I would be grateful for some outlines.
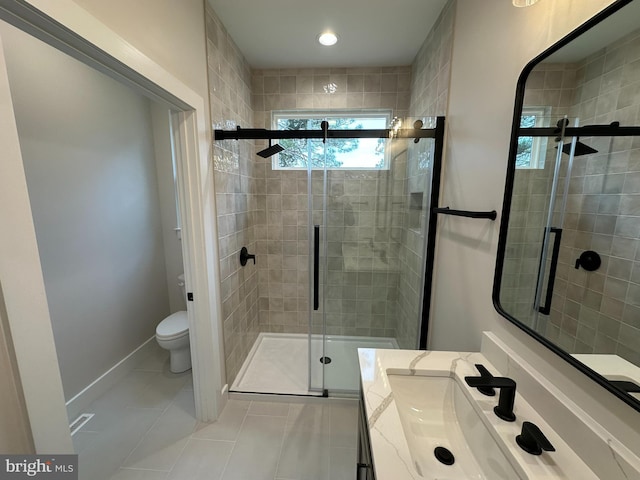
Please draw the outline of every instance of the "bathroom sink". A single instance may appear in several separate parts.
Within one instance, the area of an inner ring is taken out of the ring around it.
[[[528,478],[514,469],[471,404],[457,381],[450,377],[388,374],[389,385],[393,395],[415,470],[420,477],[435,479],[514,480]],[[447,450],[438,449],[439,456],[446,462],[450,459],[447,451],[453,455],[455,461],[450,465],[441,462],[434,453],[437,447],[443,447]]]

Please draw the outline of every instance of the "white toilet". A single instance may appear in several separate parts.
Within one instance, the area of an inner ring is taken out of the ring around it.
[[[189,329],[187,311],[178,311],[167,317],[159,323],[156,329],[156,338],[159,346],[170,351],[170,370],[174,373],[180,373],[191,369],[190,341],[189,336]],[[185,290],[184,274],[178,275],[178,283],[184,294]]]

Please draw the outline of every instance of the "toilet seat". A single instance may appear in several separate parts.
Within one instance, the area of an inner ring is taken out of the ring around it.
[[[156,336],[164,340],[176,339],[189,334],[189,329],[187,311],[178,311],[167,317],[159,323],[156,329]]]

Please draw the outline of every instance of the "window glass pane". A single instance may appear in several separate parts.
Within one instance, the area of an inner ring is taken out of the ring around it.
[[[516,168],[529,168],[531,164],[531,160],[533,144],[533,137],[518,137],[518,145],[516,157]],[[521,120],[520,127],[525,128],[534,127],[536,123],[536,115],[527,115],[523,113]]]
[[[310,159],[312,168],[323,168],[326,160],[326,167],[330,169],[388,169],[385,159],[385,139],[371,138],[355,138],[353,139],[333,139],[326,144],[327,149],[325,158],[325,146],[321,139],[282,139],[278,142],[285,150],[272,160],[274,169],[286,169],[293,168],[306,169]],[[387,129],[390,114],[366,115],[340,115],[312,114],[278,114],[274,116],[274,127],[279,130],[321,130],[321,121],[326,120],[329,124],[329,129],[338,130],[377,129]]]
[[[519,136],[516,156],[516,168],[533,169],[543,169],[546,155],[547,141],[546,137],[537,137]],[[519,127],[526,128],[549,126],[550,107],[530,107],[524,106]]]

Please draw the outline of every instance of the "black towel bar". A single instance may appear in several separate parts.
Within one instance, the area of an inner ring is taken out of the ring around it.
[[[477,218],[488,219],[495,221],[497,217],[497,213],[495,210],[483,212],[477,211],[473,211],[455,210],[448,207],[441,208],[434,208],[433,210],[435,213],[473,218]]]

